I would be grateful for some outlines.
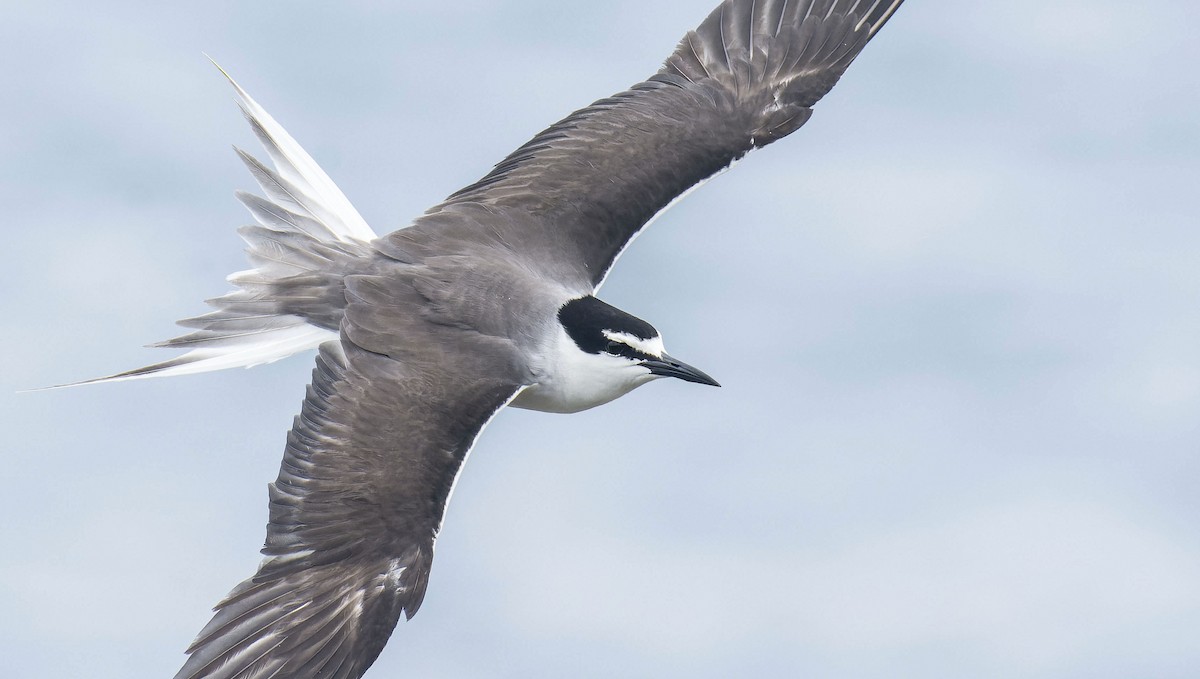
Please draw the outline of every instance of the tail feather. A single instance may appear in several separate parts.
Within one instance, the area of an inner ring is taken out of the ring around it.
[[[338,337],[336,333],[301,322],[293,326],[278,329],[257,341],[231,347],[210,347],[195,349],[169,360],[108,376],[49,387],[56,388],[156,377],[162,377],[194,374],[236,367],[251,367],[275,361],[316,346],[327,340]],[[162,343],[154,346],[164,346],[169,343]]]
[[[225,310],[221,310],[188,320],[193,327],[200,327],[196,331],[168,340],[150,345],[159,348],[185,348],[199,346],[212,347],[234,346],[258,340],[254,336],[270,335],[277,337],[286,330],[289,335],[291,330],[308,324],[303,320],[293,316],[261,315],[246,316]]]
[[[240,289],[207,302],[217,310],[178,322],[194,331],[150,346],[189,350],[180,356],[137,369],[63,386],[197,373],[235,367],[249,367],[278,360],[336,338],[345,303],[342,278],[373,251],[369,243],[376,235],[337,187],[295,140],[222,69],[236,91],[239,105],[274,164],[273,170],[242,150],[234,148],[260,186],[266,197],[240,192],[236,194],[258,224],[238,229],[248,246],[246,252],[254,268],[233,274],[226,279]]]
[[[307,234],[315,239],[322,239],[322,232],[325,228],[321,222],[308,216],[295,213],[280,205],[262,197],[242,191],[234,192],[238,200],[246,207],[257,222],[265,227],[284,232],[293,231]]]
[[[314,216],[340,239],[354,238],[367,241],[378,237],[341,191],[301,146],[242,88],[214,60],[214,64],[224,74],[234,88],[244,114],[275,166],[276,172],[272,172],[256,160],[244,153],[238,152],[257,179],[270,185],[278,180],[284,191],[292,190],[291,198],[303,205],[315,207]],[[264,185],[263,189],[274,199],[271,189]]]

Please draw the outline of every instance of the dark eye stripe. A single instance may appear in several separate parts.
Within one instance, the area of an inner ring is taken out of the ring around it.
[[[628,358],[638,358],[641,354],[636,349],[626,343],[614,340],[610,340],[605,346],[605,352],[615,355],[622,356]]]
[[[605,353],[624,357],[636,360],[646,360],[653,359],[654,357],[627,344],[616,340],[609,340],[604,348]]]

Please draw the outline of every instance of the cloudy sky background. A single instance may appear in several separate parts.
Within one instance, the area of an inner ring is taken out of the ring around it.
[[[1199,5],[1185,0],[970,3],[914,0],[902,9],[798,134],[755,155],[666,214],[622,259],[602,296],[659,326],[673,353],[718,377],[724,389],[658,382],[606,407],[569,417],[509,410],[490,427],[472,457],[450,507],[424,609],[400,627],[369,677],[732,677],[1194,677],[1200,666],[1200,215]],[[175,334],[174,320],[203,311],[202,300],[225,292],[224,275],[245,267],[235,227],[250,221],[231,191],[254,186],[228,145],[258,149],[205,51],[231,71],[316,157],[379,233],[389,231],[481,174],[510,150],[564,114],[652,74],[680,36],[711,9],[709,1],[354,3],[88,3],[53,1],[9,5],[0,22],[0,182],[7,256],[0,403],[9,433],[0,468],[0,656],[7,679],[172,677],[213,604],[258,564],[267,493],[312,365],[310,355],[247,371],[17,395],[14,390],[86,378],[150,363],[168,354],[139,347]]]

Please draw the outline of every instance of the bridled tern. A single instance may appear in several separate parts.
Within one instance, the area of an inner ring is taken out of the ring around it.
[[[261,567],[217,605],[214,617],[193,642],[177,679],[275,677],[359,678],[378,656],[402,614],[411,618],[423,602],[442,516],[463,462],[483,427],[505,405],[566,414],[598,406],[662,376],[716,386],[714,378],[668,354],[655,327],[594,297],[617,257],[642,228],[687,191],[748,153],[795,132],[903,0],[726,0],[680,43],[658,72],[627,90],[575,112],[522,145],[487,174],[399,230],[379,237],[308,154],[235,82],[238,102],[270,158],[271,167],[238,150],[265,195],[237,194],[258,224],[241,228],[254,268],[229,277],[239,289],[212,301],[215,311],[180,322],[194,331],[157,346],[189,350],[175,359],[91,382],[194,373],[273,361],[306,349],[319,348],[313,380],[289,435],[278,479],[269,486],[269,522]]]

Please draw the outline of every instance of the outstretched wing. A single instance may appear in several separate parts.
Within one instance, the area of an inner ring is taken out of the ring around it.
[[[360,677],[378,656],[402,613],[412,617],[422,602],[433,555],[433,547],[457,474],[483,425],[520,389],[521,376],[510,342],[424,321],[414,308],[413,291],[395,278],[358,276],[347,280],[348,307],[340,341],[323,344],[305,403],[290,432],[278,479],[270,487],[270,515],[263,561],[257,573],[234,589],[217,607],[215,615],[188,650],[190,657],[175,679],[271,677],[349,679]]]
[[[809,119],[812,105],[824,96],[903,0],[726,0],[694,31],[687,34],[659,72],[646,81],[574,113],[530,140],[477,182],[458,191],[409,228],[387,235],[378,245],[399,258],[436,247],[484,242],[524,259],[544,275],[574,288],[597,288],[621,250],[649,220],[687,190],[750,151],[791,134]]]

